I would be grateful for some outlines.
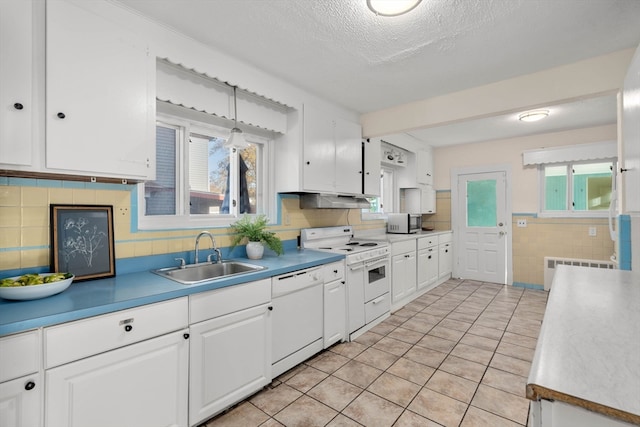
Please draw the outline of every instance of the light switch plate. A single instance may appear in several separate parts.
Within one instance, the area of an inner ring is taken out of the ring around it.
[[[589,236],[595,236],[597,235],[597,231],[596,227],[589,227],[589,231],[588,232]]]

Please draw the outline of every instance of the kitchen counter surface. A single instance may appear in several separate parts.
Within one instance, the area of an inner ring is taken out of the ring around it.
[[[532,400],[544,399],[562,401],[629,422],[640,425],[640,274],[629,271],[596,269],[560,265],[556,271],[527,384],[527,397]]]
[[[387,242],[392,243],[410,240],[415,240],[421,237],[438,235],[441,234],[450,233],[452,230],[424,231],[424,230],[417,233],[407,234],[398,234],[388,233],[384,230],[375,232],[366,231],[356,235],[357,238],[365,238],[375,240],[382,240]]]
[[[0,298],[0,336],[103,314],[185,296],[196,293],[275,276],[293,271],[342,260],[344,255],[306,249],[287,252],[283,256],[267,255],[261,260],[250,260],[243,258],[236,260],[266,266],[267,269],[223,279],[219,279],[199,285],[183,285],[148,271],[119,275],[111,278],[72,283],[68,289],[59,294],[42,299],[26,301],[13,301]]]

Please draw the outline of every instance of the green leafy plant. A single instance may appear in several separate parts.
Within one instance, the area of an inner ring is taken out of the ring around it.
[[[231,251],[244,240],[263,243],[278,255],[282,255],[284,252],[282,241],[274,233],[267,230],[268,218],[264,215],[259,215],[254,218],[245,214],[241,219],[231,225],[231,230],[236,234],[232,240]]]

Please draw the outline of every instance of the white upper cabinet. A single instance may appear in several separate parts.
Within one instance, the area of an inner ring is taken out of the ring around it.
[[[431,214],[436,213],[436,193],[432,186],[419,184],[416,188],[406,188],[401,190],[404,194],[404,206],[400,208],[402,212],[412,213]]]
[[[334,127],[335,159],[335,192],[343,194],[362,194],[362,132],[359,124],[340,119],[333,119]]]
[[[363,191],[364,195],[380,197],[381,179],[380,175],[381,171],[381,140],[378,138],[368,138],[363,140],[363,162],[364,168]]]
[[[0,4],[0,156],[0,168],[12,168],[27,169],[32,166],[33,144],[33,120],[38,110],[33,95],[33,5],[32,1],[16,0],[2,0]]]
[[[289,128],[286,134],[276,142],[276,192],[314,192],[353,195],[362,194],[362,149],[361,128],[359,124],[335,117],[324,111],[310,105],[304,105],[302,111],[298,110],[289,114],[288,121]]]
[[[418,184],[433,185],[433,163],[432,152],[430,148],[422,148],[417,151],[416,156],[416,180]]]
[[[148,43],[137,34],[90,10],[92,2],[54,0],[46,3],[46,168],[53,172],[72,174],[137,179],[153,179],[155,175],[155,58],[149,51]]]
[[[336,156],[336,150],[333,135],[333,120],[329,117],[322,114],[309,106],[305,105],[304,108],[303,163],[303,181],[300,190],[326,192],[331,192],[335,190]]]

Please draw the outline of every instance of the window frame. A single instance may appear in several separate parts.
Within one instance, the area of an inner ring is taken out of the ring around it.
[[[209,228],[227,228],[244,214],[237,213],[237,207],[229,214],[218,214],[214,215],[200,214],[191,214],[188,209],[190,201],[189,178],[189,158],[188,141],[191,134],[196,134],[226,138],[231,129],[220,125],[208,123],[192,118],[184,118],[169,114],[157,113],[156,118],[156,126],[163,126],[178,129],[178,140],[176,144],[176,215],[145,215],[145,182],[137,184],[137,229],[150,231],[184,229]],[[257,201],[262,201],[262,205],[256,204],[256,214],[245,214],[252,216],[263,214],[270,218],[272,224],[276,223],[275,188],[274,169],[274,138],[268,138],[245,131],[244,134],[248,142],[260,145],[261,160],[256,166],[258,177]],[[239,155],[238,150],[232,149],[231,160]],[[236,188],[232,185],[231,190]]]
[[[573,182],[574,176],[573,170],[575,165],[580,165],[612,162],[613,167],[611,180],[616,180],[616,175],[614,172],[617,162],[617,158],[605,158],[603,159],[573,161],[553,163],[540,163],[538,166],[538,180],[539,184],[538,207],[538,216],[544,218],[607,218],[609,214],[609,209],[597,210],[581,210],[577,211],[573,209],[574,196],[573,192],[574,188]],[[565,166],[567,169],[567,187],[566,192],[567,194],[566,205],[568,209],[564,210],[545,210],[546,187],[545,172],[545,168],[550,165],[557,166]]]

